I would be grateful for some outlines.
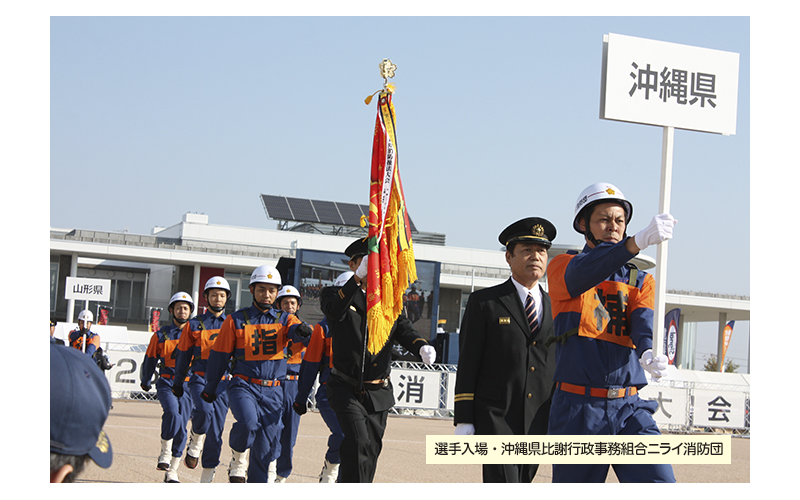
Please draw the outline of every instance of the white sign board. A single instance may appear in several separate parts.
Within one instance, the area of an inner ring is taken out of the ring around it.
[[[447,390],[446,401],[446,409],[449,410],[454,411],[454,404],[455,386],[457,374],[456,372],[447,372],[446,385]]]
[[[693,425],[698,426],[733,428],[745,428],[745,415],[746,407],[745,394],[741,392],[730,391],[694,390],[694,406]]]
[[[77,277],[66,277],[66,285],[65,298],[70,299],[101,302],[109,302],[110,298],[111,280],[105,279],[79,278]]]
[[[600,118],[683,129],[733,135],[736,131],[739,65],[739,54],[735,53],[626,36],[612,33],[604,36]]]
[[[145,356],[145,352],[108,350],[104,350],[113,366],[106,374],[112,392],[124,392],[141,391],[140,382],[140,375],[141,365]],[[157,372],[150,381],[154,387],[158,376]]]
[[[687,419],[687,390],[683,388],[678,388],[666,386],[661,386],[649,384],[639,391],[639,398],[646,400],[654,401],[658,404],[658,408],[653,416],[658,425],[673,425],[684,426],[688,424]]]
[[[396,406],[410,408],[439,409],[439,394],[441,382],[441,374],[436,372],[401,369],[393,369],[391,372],[391,380],[393,388]]]

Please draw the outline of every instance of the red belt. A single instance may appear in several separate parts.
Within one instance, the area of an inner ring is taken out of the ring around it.
[[[286,380],[292,381],[299,380],[299,375],[286,375]]]
[[[587,395],[594,397],[610,399],[616,399],[637,394],[638,391],[636,387],[618,388],[593,388],[576,385],[563,382],[558,382],[558,388],[563,391],[575,394],[583,395]]]
[[[174,375],[168,374],[160,374],[160,378],[161,377],[169,379],[173,379],[174,377]],[[187,377],[186,376],[185,380],[187,383],[190,379],[191,378]]]
[[[196,372],[192,372],[199,376],[204,377],[205,376],[205,372],[201,372],[197,371]],[[228,380],[230,379],[230,375],[223,375],[221,379],[223,381]]]
[[[239,374],[236,374],[232,376],[245,380],[247,382],[257,385],[269,387],[276,386],[280,386],[281,384],[280,380],[264,380],[253,378]]]

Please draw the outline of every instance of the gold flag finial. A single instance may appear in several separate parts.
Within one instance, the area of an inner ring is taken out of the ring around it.
[[[364,100],[367,105],[369,105],[374,95],[380,92],[391,94],[393,94],[395,90],[394,85],[389,83],[388,79],[394,77],[397,66],[389,59],[383,59],[379,65],[380,75],[384,80],[384,84],[383,89],[375,92]]]
[[[384,88],[388,87],[388,78],[393,78],[397,67],[390,59],[384,59],[379,65],[380,72],[380,76],[384,79]]]

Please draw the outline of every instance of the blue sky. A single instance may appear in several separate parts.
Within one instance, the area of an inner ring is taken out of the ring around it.
[[[214,224],[274,228],[259,202],[260,193],[367,204],[370,154],[376,104],[364,105],[364,98],[382,87],[377,63],[389,57],[398,67],[395,79],[399,163],[410,214],[419,230],[446,234],[448,246],[498,249],[497,235],[507,224],[526,216],[545,216],[559,228],[556,243],[578,245],[583,238],[571,229],[572,208],[582,188],[599,181],[615,183],[635,206],[630,233],[641,229],[658,210],[662,128],[599,119],[599,107],[603,34],[613,33],[740,53],[737,129],[732,137],[676,129],[670,211],[680,221],[669,247],[667,289],[750,295],[750,266],[731,266],[751,261],[748,243],[719,247],[732,233],[742,243],[750,240],[750,18],[741,17],[52,17],[50,23],[50,226],[149,233],[154,226],[173,226],[185,212],[205,213]],[[741,364],[746,363],[749,322],[740,322],[735,331],[729,356]],[[705,324],[698,352],[713,353],[715,325]],[[85,193],[80,203],[54,203],[59,193]],[[644,252],[655,258],[655,247]]]
[[[748,18],[498,18],[476,17],[446,18],[218,18],[72,18],[51,19],[50,190],[78,191],[92,185],[92,203],[50,205],[50,225],[149,233],[153,226],[175,224],[186,211],[206,213],[212,223],[273,228],[258,200],[261,193],[360,203],[367,203],[371,138],[376,109],[362,100],[382,85],[376,65],[386,56],[398,66],[395,84],[400,166],[410,213],[420,230],[447,234],[447,245],[496,249],[498,233],[510,222],[529,215],[547,216],[560,229],[556,243],[579,244],[582,238],[569,227],[578,193],[594,181],[614,182],[636,206],[631,231],[641,229],[658,209],[662,128],[598,119],[602,35],[611,32],[740,53],[740,73],[737,130],[735,137],[676,130],[671,210],[680,222],[670,249],[668,288],[749,295],[749,273],[731,274],[724,259],[710,262],[693,258],[696,245],[708,245],[733,230],[749,240],[748,179],[750,166],[749,22]],[[749,260],[748,246],[729,249],[731,260]],[[710,224],[722,218],[731,223]]]

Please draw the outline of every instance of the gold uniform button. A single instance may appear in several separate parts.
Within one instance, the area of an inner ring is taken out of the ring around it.
[[[530,367],[530,372],[534,372],[535,371],[535,367]]]
[[[537,345],[537,342],[535,341],[530,345],[535,346]]]
[[[532,394],[530,393],[528,393],[527,396],[528,399],[531,399],[532,398]]]

